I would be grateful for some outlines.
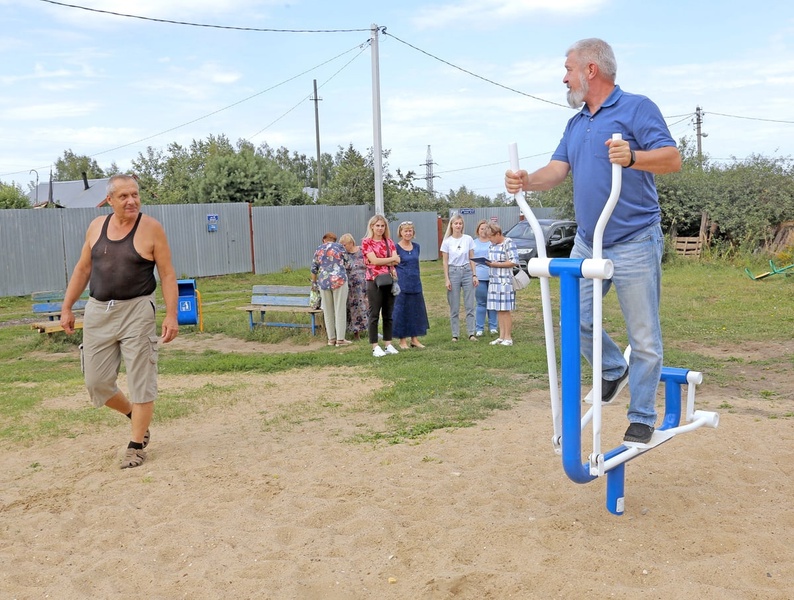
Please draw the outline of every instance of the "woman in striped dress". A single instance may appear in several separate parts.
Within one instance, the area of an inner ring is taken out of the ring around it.
[[[512,346],[512,316],[511,311],[515,309],[515,292],[512,282],[513,268],[519,265],[518,253],[515,244],[511,239],[504,236],[501,227],[495,223],[488,224],[491,244],[486,264],[489,268],[489,279],[487,303],[486,309],[497,311],[497,320],[499,327],[499,337],[489,344],[494,345]]]

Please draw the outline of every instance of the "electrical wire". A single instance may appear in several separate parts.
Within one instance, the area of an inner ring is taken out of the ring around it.
[[[98,9],[77,5],[60,2],[53,0],[39,0],[49,4],[91,12],[160,23],[195,27],[228,30],[252,32],[283,33],[342,33],[370,31],[372,29],[338,29],[324,30],[290,29],[256,28],[233,26],[227,26],[181,21],[157,18],[128,14]]]
[[[569,106],[556,102],[544,99],[510,87],[475,73],[432,54],[397,37],[387,32],[385,26],[380,30],[384,36],[388,36],[405,45],[431,58],[469,75],[493,85],[517,94],[556,106],[570,109]]]
[[[767,118],[750,117],[735,115],[713,112],[709,111],[702,114],[707,114],[725,117],[757,121],[779,123],[790,124],[794,124],[794,121],[788,120],[767,119]]]
[[[312,94],[310,94],[303,98],[296,104],[280,116],[255,133],[245,138],[249,141],[263,132],[279,121],[299,106],[308,99],[310,99]],[[361,51],[332,75],[317,88],[320,89],[334,78],[354,61],[371,45],[371,40],[365,43],[360,45]]]
[[[506,161],[501,161],[485,164],[442,171],[434,170],[434,175],[438,175],[458,172],[490,167],[508,164],[509,166],[510,160],[504,160]],[[551,154],[551,151],[520,157],[520,160],[523,160]]]
[[[132,146],[176,130],[202,120],[239,105],[279,87],[327,64],[361,47],[361,43],[353,48],[349,49],[338,55],[268,88],[231,104],[189,121],[143,138],[106,150],[91,155],[92,158],[98,156],[121,149]]]

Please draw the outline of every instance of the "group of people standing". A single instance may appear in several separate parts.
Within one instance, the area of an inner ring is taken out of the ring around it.
[[[517,248],[511,239],[505,237],[499,225],[482,220],[476,226],[476,240],[464,232],[464,220],[459,214],[450,218],[441,248],[450,314],[450,321],[453,343],[460,339],[460,301],[462,293],[468,341],[476,342],[484,333],[487,320],[490,333],[499,335],[490,345],[512,346],[512,318],[511,311],[515,309],[515,290],[513,286],[513,268],[519,266]]]
[[[338,243],[335,233],[326,233],[313,258],[311,269],[313,283],[319,287],[329,346],[344,346],[352,343],[344,337],[348,331],[358,340],[365,330],[375,358],[399,353],[392,340],[398,338],[400,349],[425,348],[419,338],[427,333],[429,323],[422,287],[419,264],[421,249],[415,238],[416,231],[413,222],[405,221],[398,225],[396,242],[391,238],[388,222],[381,214],[370,219],[360,248],[351,234],[343,234]],[[465,234],[463,217],[456,215],[450,219],[441,248],[453,343],[460,339],[461,294],[463,302],[468,340],[476,342],[484,333],[487,325],[491,334],[498,336],[491,345],[513,345],[511,311],[515,309],[515,293],[511,271],[518,266],[517,248],[511,239],[504,237],[500,226],[483,220],[476,225],[477,239]]]
[[[319,286],[329,346],[343,346],[352,343],[344,338],[346,329],[358,340],[366,330],[375,358],[399,352],[392,342],[396,335],[401,349],[424,348],[418,337],[426,335],[429,326],[419,269],[420,245],[414,241],[415,231],[413,223],[407,221],[399,224],[397,244],[391,239],[388,223],[382,215],[376,215],[369,220],[366,235],[358,247],[351,234],[344,234],[337,244],[335,234],[328,232],[315,253],[311,268],[312,280]]]

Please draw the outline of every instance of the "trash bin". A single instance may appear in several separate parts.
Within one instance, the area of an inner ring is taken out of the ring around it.
[[[177,281],[178,287],[178,310],[177,317],[179,325],[199,325],[202,332],[203,330],[203,322],[201,314],[201,309],[200,294],[197,289],[195,279],[182,279]]]

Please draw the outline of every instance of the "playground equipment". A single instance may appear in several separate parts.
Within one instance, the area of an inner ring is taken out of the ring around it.
[[[763,279],[770,276],[783,273],[793,268],[794,268],[794,264],[789,265],[784,267],[777,267],[771,259],[769,262],[770,267],[769,271],[758,275],[754,275],[748,268],[744,268],[746,273],[752,280],[758,280]]]
[[[660,379],[665,385],[665,411],[662,423],[648,444],[626,443],[606,452],[601,451],[602,367],[602,301],[603,281],[612,277],[614,270],[611,261],[602,258],[604,230],[619,199],[622,182],[622,166],[613,164],[610,195],[595,227],[592,259],[547,258],[544,246],[538,245],[538,257],[529,260],[528,272],[540,280],[553,427],[552,445],[556,454],[561,454],[564,471],[575,483],[587,483],[606,474],[606,507],[612,514],[621,515],[624,511],[625,463],[680,434],[705,426],[717,428],[719,420],[718,413],[695,410],[695,390],[702,381],[702,373],[684,369],[663,367]],[[579,288],[581,278],[591,279],[593,286],[593,389],[585,400],[592,404],[585,415],[581,415],[581,373],[579,323],[580,319]],[[558,376],[549,282],[551,276],[560,277],[560,323],[561,381]],[[526,202],[522,191],[515,195],[516,202],[535,233],[536,239],[543,239],[540,225]],[[593,446],[586,462],[582,462],[582,433],[591,422]],[[509,149],[512,171],[519,170],[517,144],[510,144]],[[685,423],[681,424],[682,386],[687,385]],[[621,139],[620,134],[613,134],[613,140]],[[626,351],[627,362],[630,355],[629,347]]]

